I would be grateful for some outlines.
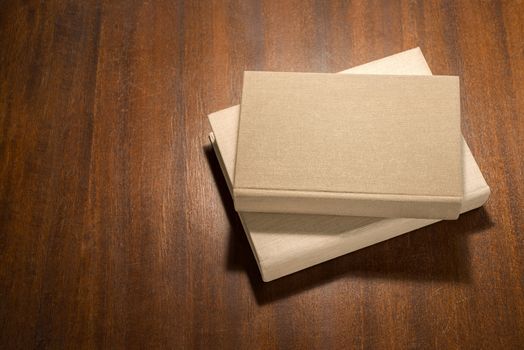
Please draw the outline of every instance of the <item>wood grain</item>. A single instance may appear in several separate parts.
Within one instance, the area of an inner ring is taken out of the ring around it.
[[[0,1],[0,344],[2,348],[362,348],[385,349],[425,348],[518,349],[524,344],[524,139],[524,1],[217,1],[28,1]],[[206,114],[239,103],[243,70],[269,70],[334,72],[420,45],[434,74],[461,75],[463,133],[493,193],[484,208],[465,214],[458,222],[443,222],[266,284],[262,282],[207,139],[210,130]]]

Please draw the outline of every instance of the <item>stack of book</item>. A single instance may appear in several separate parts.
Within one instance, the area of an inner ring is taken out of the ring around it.
[[[420,50],[416,48],[335,74],[307,73],[245,72],[241,104],[209,115],[212,131],[210,138],[264,281],[270,281],[317,264],[445,219],[457,219],[461,213],[481,207],[491,193],[460,131],[460,92],[458,76],[433,76]]]

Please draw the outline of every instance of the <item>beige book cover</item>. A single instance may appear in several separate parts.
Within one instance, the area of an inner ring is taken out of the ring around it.
[[[453,219],[458,218],[463,191],[462,181],[459,78],[454,76],[354,75],[317,73],[245,72],[240,113],[234,183],[234,198],[236,210],[243,211],[365,216]]]
[[[383,218],[340,216],[280,214],[246,212],[239,212],[239,216],[250,244],[264,281],[270,281],[337,257],[439,221],[428,219],[396,218],[387,219]],[[239,105],[211,114],[209,118],[213,132],[210,137],[230,191],[232,191],[232,178],[234,177],[239,116]],[[430,70],[420,50],[415,48],[341,72],[351,74],[394,74],[431,75]],[[466,143],[462,140],[464,153],[462,157],[464,197],[460,207],[462,213],[482,206],[489,196],[490,191]]]

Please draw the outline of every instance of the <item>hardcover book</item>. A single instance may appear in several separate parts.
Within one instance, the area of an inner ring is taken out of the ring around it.
[[[233,184],[235,208],[239,211],[390,217],[453,219],[458,217],[463,194],[462,181],[462,148],[460,126],[460,93],[458,76],[369,75],[271,72],[245,72],[240,114],[235,171]]]
[[[316,215],[260,213],[254,212],[238,212],[239,216],[258,265],[263,280],[267,282],[337,257],[434,223],[438,221],[434,219],[388,218]],[[230,191],[233,192],[232,181],[234,175],[240,110],[239,105],[208,115],[213,132],[209,135]],[[416,48],[340,72],[348,74],[367,74],[432,75],[420,49]],[[462,155],[463,183],[464,194],[460,209],[461,213],[477,208],[483,205],[489,196],[490,190],[466,143],[462,140],[463,151]]]

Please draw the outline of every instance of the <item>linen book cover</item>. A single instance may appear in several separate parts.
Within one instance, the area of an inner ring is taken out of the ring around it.
[[[356,217],[346,216],[307,215],[238,212],[239,216],[264,281],[270,281],[334,258],[439,221],[428,219]],[[232,193],[232,178],[234,177],[239,118],[239,105],[208,115],[213,132],[210,137],[229,189]],[[419,48],[415,48],[341,72],[348,74],[397,74],[430,75],[431,72]],[[463,158],[463,170],[464,196],[461,207],[461,213],[482,206],[489,196],[490,191],[466,143],[462,140],[464,149]]]
[[[462,148],[460,126],[460,93],[458,76],[354,75],[317,73],[245,72],[240,113],[234,183],[234,198],[236,210],[243,211],[384,217],[401,217],[455,219],[459,216],[462,194]]]

